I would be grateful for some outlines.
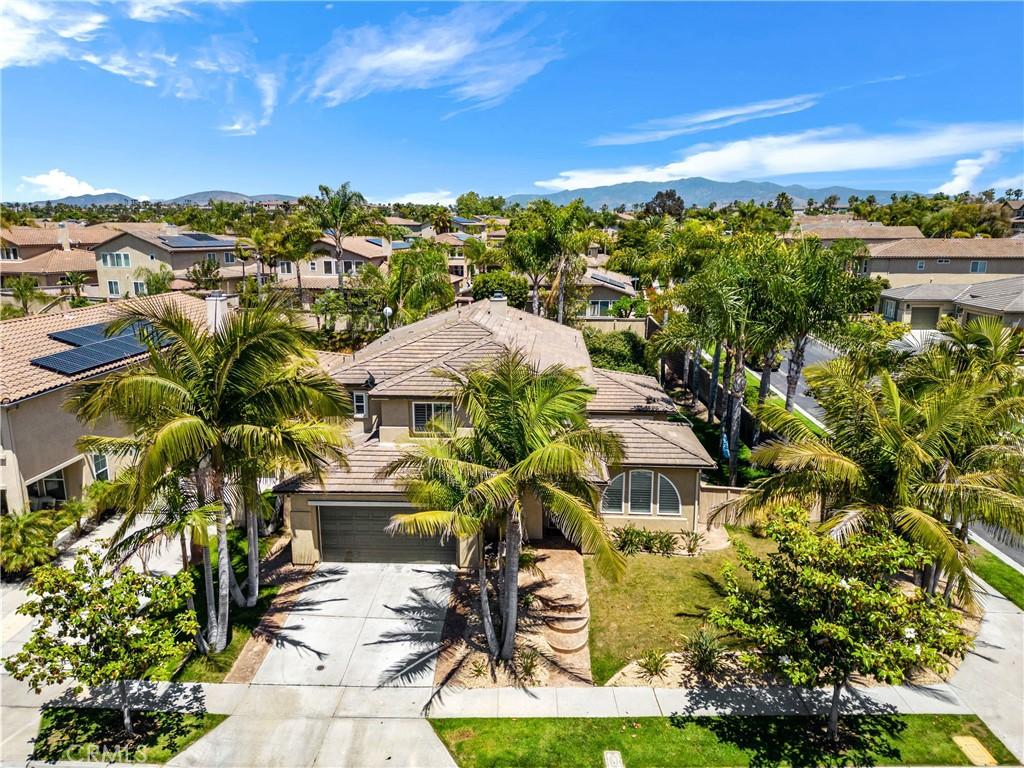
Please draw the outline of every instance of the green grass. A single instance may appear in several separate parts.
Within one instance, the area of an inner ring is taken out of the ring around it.
[[[713,470],[705,470],[708,478],[712,483],[722,485],[729,485],[728,470],[728,462],[722,459],[719,454],[721,443],[721,428],[719,424],[708,424],[705,420],[687,417],[692,424],[692,430],[708,453],[718,462],[718,466]],[[738,470],[737,485],[745,486],[754,480],[772,474],[768,471],[752,465],[750,460],[751,454],[750,448],[745,444],[741,442],[738,454]]]
[[[1024,610],[1024,575],[1008,565],[994,555],[980,547],[971,546],[974,553],[973,568],[977,575],[1020,608]]]
[[[680,647],[683,639],[701,626],[709,609],[722,600],[722,568],[727,563],[739,563],[732,547],[691,558],[642,554],[628,557],[625,576],[618,582],[611,582],[600,575],[591,557],[584,560],[591,611],[590,638],[591,666],[595,684],[603,684],[630,661],[648,650],[672,651]],[[771,540],[755,538],[743,529],[729,528],[731,537],[743,541],[757,554],[774,550],[775,545]]]
[[[279,591],[278,586],[261,585],[257,604],[250,608],[240,608],[232,602],[230,610],[228,642],[224,650],[217,654],[203,655],[195,652],[194,646],[189,645],[187,651],[152,672],[151,679],[184,682],[219,683],[225,678]],[[229,544],[232,562],[236,575],[247,574],[247,560],[248,544],[243,529],[230,529],[229,534]],[[197,617],[201,625],[205,625],[207,610],[201,572],[195,572],[195,597]],[[260,539],[261,559],[267,554],[272,541],[268,539]],[[213,563],[215,582],[217,565],[215,541],[211,541]]]
[[[226,719],[226,715],[165,712],[133,712],[133,725],[137,735],[130,737],[123,731],[122,711],[113,709],[71,708],[44,708],[32,758],[36,760],[51,762],[61,761],[165,763]]]
[[[832,746],[818,717],[710,717],[692,718],[675,715],[669,718],[636,718],[438,719],[430,722],[461,768],[545,768],[549,766],[591,768],[602,765],[604,750],[618,750],[629,768],[704,766],[831,766],[854,765],[970,765],[968,759],[950,739],[955,735],[976,736],[1001,764],[1014,765],[1013,757],[976,716],[898,715],[862,715],[842,718],[839,747]]]

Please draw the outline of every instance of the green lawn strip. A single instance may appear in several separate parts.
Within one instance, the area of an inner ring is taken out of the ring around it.
[[[1009,752],[976,716],[936,715],[863,715],[842,717],[840,747],[834,747],[825,733],[823,719],[807,717],[705,717],[635,718],[437,719],[430,722],[460,768],[534,767],[589,768],[602,765],[604,750],[619,750],[626,768],[709,766],[970,765],[966,757],[951,740],[954,735],[976,736],[1002,765],[1012,765],[1015,761]]]
[[[611,582],[600,574],[591,558],[584,559],[591,612],[590,631],[590,646],[592,673],[596,684],[602,685],[631,660],[648,650],[672,651],[680,647],[684,638],[702,625],[708,610],[722,600],[722,568],[727,563],[739,564],[732,547],[691,558],[641,554],[628,557],[626,571],[621,581]],[[775,549],[772,540],[754,538],[744,529],[729,527],[730,535],[734,540],[741,540],[759,554]]]
[[[121,710],[61,707],[57,708],[44,708],[32,759],[49,762],[66,761],[137,763],[165,763],[222,722],[228,716],[219,714],[194,714],[171,712],[133,712],[133,723],[137,736],[128,737],[123,728]]]
[[[152,672],[151,678],[157,680],[171,680],[179,682],[220,683],[227,675],[279,590],[278,586],[261,585],[257,604],[250,608],[237,606],[232,602],[230,610],[228,643],[224,650],[217,654],[203,655],[196,653],[192,645],[183,656],[171,660],[164,666]],[[230,529],[229,534],[229,543],[233,566],[237,575],[243,578],[247,571],[247,554],[248,548],[244,529]],[[201,625],[205,625],[207,609],[201,571],[195,569],[195,598],[197,617]],[[272,543],[272,538],[260,539],[261,559],[266,555]],[[211,540],[215,581],[217,564],[215,540]]]
[[[972,545],[973,559],[973,569],[978,576],[1020,608],[1024,610],[1024,575],[1001,560],[991,553],[976,545]]]

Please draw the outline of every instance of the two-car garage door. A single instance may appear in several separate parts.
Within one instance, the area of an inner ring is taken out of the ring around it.
[[[420,537],[402,534],[390,535],[384,530],[393,514],[409,510],[393,508],[377,508],[320,506],[319,511],[322,561],[347,562],[442,563],[455,563],[457,556],[457,542],[452,538],[442,544],[437,537]]]

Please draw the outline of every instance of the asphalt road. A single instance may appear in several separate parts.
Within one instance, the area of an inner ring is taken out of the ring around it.
[[[984,525],[976,525],[971,528],[972,533],[998,549],[1013,560],[1019,564],[1024,565],[1024,545],[1020,544],[1013,545],[1001,540],[996,529],[990,526]]]

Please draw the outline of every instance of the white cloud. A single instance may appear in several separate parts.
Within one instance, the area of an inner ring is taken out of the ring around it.
[[[0,68],[12,66],[35,66],[70,55],[73,44],[88,42],[106,25],[107,17],[88,6],[72,4],[60,5],[34,3],[21,0],[5,0],[0,15]]]
[[[256,134],[260,124],[250,115],[246,114],[242,114],[234,117],[234,122],[220,125],[219,130],[231,136],[251,136]]]
[[[158,74],[157,68],[150,61],[143,57],[132,60],[122,53],[115,53],[104,57],[91,53],[82,54],[80,59],[110,73],[125,77],[133,82],[149,87],[156,87]]]
[[[277,75],[270,73],[261,73],[255,76],[254,81],[256,87],[260,94],[262,112],[261,121],[261,125],[268,125],[276,107],[278,91],[280,84],[280,80]]]
[[[704,144],[695,146],[684,152],[681,159],[661,165],[643,165],[609,168],[563,170],[556,178],[534,182],[539,187],[552,190],[583,188],[633,181],[661,182],[680,178],[698,176],[721,180],[772,178],[789,175],[871,169],[913,167],[969,153],[1024,145],[1024,133],[1018,123],[968,123],[950,125],[897,134],[864,135],[852,129],[834,127],[789,134],[761,136],[714,145]]]
[[[501,33],[501,29],[516,12],[516,8],[494,4],[459,6],[443,16],[400,15],[389,29],[371,25],[356,28],[336,30],[330,43],[318,54],[313,80],[308,89],[309,97],[323,99],[329,107],[360,99],[376,92],[435,89],[446,89],[457,101],[470,102],[473,108],[493,107],[560,55],[556,49],[535,45],[526,28]]]
[[[456,200],[456,196],[449,190],[445,189],[437,189],[432,191],[412,192],[397,196],[386,202],[397,202],[424,205],[428,205],[437,204],[446,206],[455,204]]]
[[[943,193],[949,195],[956,195],[962,192],[976,191],[976,182],[985,169],[998,161],[1000,157],[1000,152],[993,150],[986,150],[977,157],[957,160],[953,168],[953,176],[951,180],[931,190],[932,193]]]
[[[117,192],[115,188],[97,188],[85,181],[72,176],[61,170],[55,168],[47,172],[33,176],[23,176],[22,180],[31,185],[30,193],[34,199],[58,199],[62,197]]]
[[[185,0],[133,0],[128,5],[128,17],[134,20],[145,22],[161,22],[175,17],[190,18],[194,15],[186,5]]]
[[[589,142],[594,145],[627,145],[660,141],[677,136],[730,126],[754,120],[803,111],[816,105],[823,94],[803,94],[795,96],[752,103],[738,106],[718,108],[679,116],[649,120],[635,125],[632,129],[619,133],[603,135]]]
[[[1002,195],[1007,188],[1011,189],[1024,188],[1024,172],[1014,176],[1010,176],[997,179],[986,186],[986,188],[991,188],[995,189],[997,195]]]

